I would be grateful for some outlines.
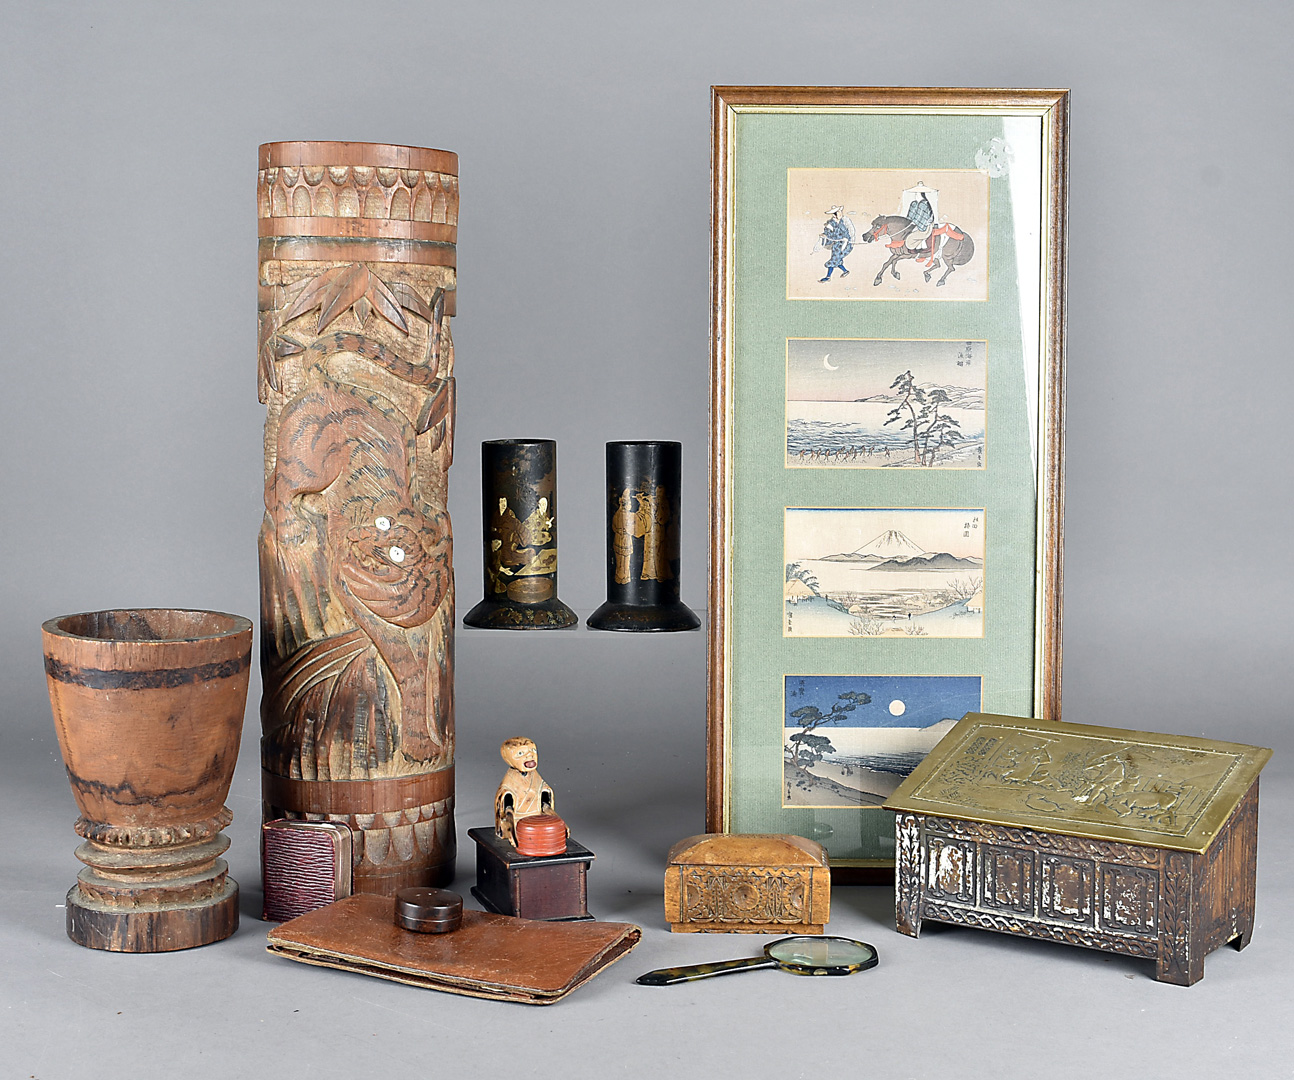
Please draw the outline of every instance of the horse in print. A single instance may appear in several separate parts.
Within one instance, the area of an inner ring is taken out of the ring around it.
[[[861,233],[860,238],[865,244],[885,239],[890,255],[874,279],[873,285],[879,287],[887,269],[895,280],[900,280],[897,263],[906,259],[915,259],[925,264],[923,272],[925,281],[929,282],[935,269],[940,266],[944,272],[936,283],[936,287],[944,285],[949,275],[958,267],[966,265],[974,257],[975,247],[972,237],[965,231],[950,223],[936,224],[929,235],[915,248],[907,247],[907,238],[914,228],[914,223],[904,215],[879,215],[873,221],[869,229]]]

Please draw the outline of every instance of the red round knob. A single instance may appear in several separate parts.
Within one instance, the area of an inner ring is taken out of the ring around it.
[[[530,856],[544,856],[565,854],[567,846],[567,830],[564,820],[555,814],[541,814],[524,817],[518,820],[515,825],[516,837],[516,848],[519,854]]]

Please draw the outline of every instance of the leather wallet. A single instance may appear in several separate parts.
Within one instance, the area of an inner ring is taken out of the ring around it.
[[[535,1004],[548,1004],[558,1001],[634,948],[641,938],[641,929],[634,924],[598,922],[543,922],[465,909],[461,928],[451,933],[425,936],[395,925],[393,898],[360,893],[284,923],[269,933],[267,951],[299,962],[351,971],[412,985],[462,995]]]

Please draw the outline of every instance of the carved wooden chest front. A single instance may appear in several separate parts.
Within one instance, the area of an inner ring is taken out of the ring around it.
[[[814,841],[792,835],[745,835],[705,834],[682,839],[670,849],[665,879],[665,915],[673,932],[821,934],[830,914],[830,871],[825,850]]]
[[[1259,771],[1271,752],[1242,745],[1078,725],[972,714],[964,718],[885,804],[896,813],[896,921],[899,931],[917,937],[924,920],[966,925],[1155,960],[1158,980],[1188,985],[1203,977],[1203,956],[1229,941],[1244,949],[1253,928]]]

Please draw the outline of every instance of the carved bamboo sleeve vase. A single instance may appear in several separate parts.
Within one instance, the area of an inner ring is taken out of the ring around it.
[[[557,501],[556,474],[557,444],[550,440],[495,440],[482,443],[482,471],[484,598],[464,617],[464,625],[486,629],[559,629],[575,625],[579,617],[557,597]]]
[[[666,632],[698,629],[701,620],[680,599],[680,571],[681,443],[666,441],[626,441],[606,443],[607,511],[607,600],[586,620],[592,629],[638,632]]]
[[[261,532],[263,791],[265,820],[284,817],[343,822],[353,828],[354,891],[393,894],[402,887],[445,884],[452,878],[454,855],[453,587],[451,526],[446,507],[454,421],[453,348],[449,325],[455,306],[455,251],[458,209],[457,155],[439,150],[363,143],[295,142],[261,146],[258,179],[259,241],[259,392],[265,405],[265,517]]]
[[[148,609],[93,612],[51,619],[42,626],[47,683],[60,747],[80,816],[74,829],[86,840],[75,853],[85,866],[66,899],[66,922],[68,937],[86,947],[120,952],[165,952],[199,946],[229,937],[238,926],[238,889],[222,856],[230,844],[221,831],[233,819],[225,804],[237,758],[250,673],[252,625],[246,618],[216,612]]]

